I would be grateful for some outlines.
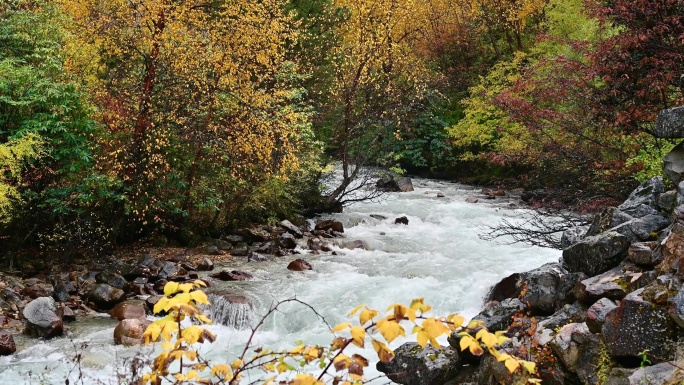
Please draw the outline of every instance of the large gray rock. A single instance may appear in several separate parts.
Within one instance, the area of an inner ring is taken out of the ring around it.
[[[550,343],[550,347],[569,371],[576,372],[578,367],[579,357],[579,344],[572,339],[573,333],[590,334],[586,324],[582,323],[572,323],[562,327]]]
[[[280,222],[280,226],[290,234],[297,238],[301,238],[303,237],[303,233],[300,228],[295,225],[289,221],[288,220],[284,220]]]
[[[684,138],[684,106],[681,106],[663,110],[659,113],[653,133],[655,137],[667,139]]]
[[[629,376],[629,385],[650,385],[673,384],[680,384],[684,378],[681,370],[676,362],[671,363],[666,362],[647,367],[637,369],[633,374]]]
[[[676,146],[664,157],[663,162],[663,171],[674,184],[677,185],[683,180],[684,170],[684,141]]]
[[[49,297],[40,297],[28,303],[23,310],[22,314],[26,321],[26,325],[25,334],[42,338],[49,339],[63,334],[63,321],[58,311],[57,306],[53,298]]]
[[[669,315],[667,307],[657,306],[643,298],[643,288],[629,294],[622,300],[617,308],[608,313],[602,329],[602,334],[607,347],[612,357],[622,359],[630,363],[639,363],[639,354],[645,350],[649,350],[649,359],[653,362],[661,362],[668,359],[672,352],[670,343],[675,333],[675,324]]]
[[[89,287],[86,293],[86,298],[97,306],[101,310],[108,310],[114,307],[119,302],[125,298],[125,294],[123,290],[111,286],[106,284],[94,284]]]
[[[627,251],[631,243],[629,239],[625,236],[616,232],[610,231],[593,237],[589,237],[565,249],[562,258],[570,272],[583,272],[589,276],[593,276],[607,271],[612,268],[617,266],[627,255]]]
[[[640,207],[641,205],[645,205],[657,210],[659,198],[661,194],[665,193],[666,189],[663,180],[662,176],[656,176],[643,183],[632,192],[629,196],[618,208],[619,210],[628,214],[634,217],[641,217],[640,213],[650,212],[650,210]]]
[[[378,362],[377,369],[381,372],[386,374],[390,380],[398,384],[411,385],[442,385],[457,375],[459,365],[459,356],[457,351],[450,348],[446,348],[439,350],[428,344],[423,350],[417,343],[405,343],[395,350],[395,358],[388,363]]]
[[[521,274],[518,282],[520,287],[525,287],[525,293],[522,298],[523,302],[528,304],[529,308],[533,315],[550,315],[562,307],[566,296],[561,284],[561,276],[568,275],[568,271],[559,263],[548,263],[536,269]]]

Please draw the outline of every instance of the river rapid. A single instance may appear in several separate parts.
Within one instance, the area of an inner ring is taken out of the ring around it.
[[[522,213],[514,199],[499,198],[495,201],[482,200],[477,204],[465,203],[466,197],[477,196],[479,191],[464,185],[424,179],[414,179],[415,192],[392,193],[375,202],[357,203],[332,217],[345,225],[345,240],[365,240],[370,250],[333,248],[337,255],[326,253],[315,255],[301,248],[301,254],[260,263],[230,262],[230,268],[246,271],[255,276],[251,281],[222,283],[221,288],[245,295],[253,301],[254,309],[233,309],[252,323],[277,301],[294,297],[311,305],[331,325],[352,320],[346,314],[360,303],[382,311],[394,303],[410,304],[412,298],[425,297],[425,302],[433,306],[435,315],[458,313],[470,317],[478,313],[489,287],[511,273],[525,271],[559,259],[560,251],[517,244],[507,245],[481,240],[477,234],[484,226],[496,224],[503,216],[514,219]],[[137,354],[151,356],[151,347],[129,348],[114,346],[112,336],[116,322],[102,316],[81,319],[70,325],[70,336],[47,341],[39,341],[23,337],[17,339],[18,351],[12,356],[0,358],[0,384],[63,384],[68,376],[71,383],[92,383],[119,384],[117,372],[125,377],[130,371],[129,360]],[[332,339],[329,327],[309,309],[299,305],[289,304],[267,321],[255,338],[257,345],[275,349],[292,347],[298,339],[307,344],[328,345]],[[213,324],[211,328],[218,336],[217,342],[202,347],[201,353],[218,362],[232,362],[251,333]],[[313,271],[293,272],[285,268],[294,258],[305,258],[313,267]],[[405,216],[410,220],[408,225],[394,224],[394,218]],[[378,375],[373,363],[365,374],[369,379]],[[368,349],[360,352],[372,361],[375,352]],[[390,346],[395,348],[406,340],[398,340]],[[73,362],[80,352],[80,365]],[[440,191],[445,197],[436,197]]]

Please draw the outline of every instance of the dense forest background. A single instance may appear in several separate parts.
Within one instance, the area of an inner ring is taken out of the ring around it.
[[[684,103],[684,0],[166,0],[3,0],[0,7],[0,258],[7,258],[19,249],[40,248],[45,251],[98,253],[114,244],[133,241],[155,233],[186,243],[195,235],[217,235],[257,221],[261,223],[344,204],[369,166],[480,183],[548,190],[547,203],[586,210],[607,205],[624,197],[641,180],[660,173],[661,158],[675,143],[654,138],[650,133],[659,110]],[[332,162],[339,162],[343,173],[340,185],[326,190],[321,183]]]

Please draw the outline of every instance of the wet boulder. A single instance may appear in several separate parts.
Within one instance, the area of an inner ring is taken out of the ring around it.
[[[132,318],[128,319],[124,319],[119,322],[115,328],[113,336],[116,345],[133,346],[139,345],[144,342],[143,337],[145,331],[150,322],[148,320],[137,318]]]
[[[125,298],[125,294],[123,290],[114,287],[106,284],[93,284],[87,289],[85,297],[89,301],[93,303],[101,310],[108,310],[114,307],[118,303]]]
[[[402,216],[395,219],[394,223],[397,224],[409,225],[409,221],[407,217],[406,216]]]
[[[315,226],[315,230],[327,231],[331,231],[339,233],[344,233],[344,228],[342,223],[338,221],[330,220],[323,220],[325,221],[318,222]]]
[[[197,270],[200,271],[211,271],[214,269],[214,265],[213,261],[210,258],[206,257],[202,259],[202,260],[197,266]]]
[[[287,249],[291,250],[296,248],[297,244],[295,237],[295,236],[289,233],[285,233],[280,236],[279,241],[279,246],[283,247]]]
[[[141,301],[127,300],[116,305],[114,308],[109,311],[110,316],[119,320],[120,321],[125,319],[144,318],[147,316],[147,309],[145,303]]]
[[[292,235],[296,238],[303,238],[303,233],[300,228],[295,225],[289,221],[288,220],[284,220],[280,222],[280,227],[282,228],[288,233]]]
[[[625,236],[616,232],[610,231],[596,236],[588,237],[577,243],[565,249],[562,256],[564,262],[570,272],[581,272],[590,276],[594,276],[607,271],[617,266],[627,255],[628,249],[631,243],[629,239]]]
[[[302,259],[296,259],[288,264],[287,268],[288,270],[297,271],[301,271],[312,270],[312,266],[306,261]]]
[[[5,356],[10,355],[16,352],[16,347],[13,335],[5,331],[0,330],[0,356]]]
[[[455,349],[447,348],[439,350],[429,344],[423,349],[416,343],[404,343],[395,350],[395,358],[388,363],[378,362],[376,366],[378,371],[385,373],[390,380],[398,384],[411,385],[442,385],[457,375],[459,367],[459,357],[458,353]]]
[[[36,337],[49,339],[63,334],[63,322],[54,299],[50,297],[40,297],[28,303],[23,310],[22,314],[26,322],[25,334]]]
[[[590,332],[595,333],[601,333],[603,326],[606,321],[606,316],[615,309],[617,308],[617,304],[613,301],[607,298],[602,298],[590,306],[587,311],[586,322],[588,328]]]
[[[612,357],[620,359],[625,366],[636,365],[640,362],[639,354],[645,350],[650,350],[649,358],[653,362],[661,362],[669,357],[671,353],[671,345],[667,342],[673,339],[675,332],[675,323],[671,318],[666,307],[656,305],[644,299],[642,295],[645,289],[640,289],[627,295],[620,303],[618,307],[607,314],[602,330],[602,334],[607,347]]]
[[[234,270],[230,271],[226,270],[223,270],[219,272],[211,275],[212,278],[218,279],[222,281],[243,281],[251,279],[253,276],[245,272]]]

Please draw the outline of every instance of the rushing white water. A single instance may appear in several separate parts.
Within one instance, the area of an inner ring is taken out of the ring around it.
[[[350,250],[333,247],[338,255],[329,254],[311,255],[302,249],[302,254],[261,263],[231,262],[230,267],[254,274],[252,281],[224,283],[219,289],[248,294],[254,301],[254,319],[258,319],[276,301],[294,297],[309,304],[332,325],[349,320],[347,313],[360,303],[382,311],[393,303],[409,303],[413,298],[422,297],[434,308],[433,314],[442,315],[457,312],[471,317],[477,313],[488,288],[502,278],[512,273],[527,270],[558,259],[559,251],[519,245],[502,245],[481,240],[477,237],[478,228],[497,223],[502,216],[517,217],[521,211],[508,208],[510,203],[507,199],[470,204],[465,202],[466,197],[478,194],[467,186],[444,182],[416,179],[414,192],[390,194],[382,201],[356,204],[333,217],[344,223],[346,240],[365,240],[371,250]],[[20,351],[13,356],[0,358],[0,384],[18,384],[41,383],[62,383],[73,366],[68,360],[77,350],[83,352],[81,368],[86,376],[108,384],[116,382],[115,373],[128,370],[123,361],[148,348],[123,348],[113,346],[112,335],[115,322],[104,319],[78,321],[72,328],[74,343],[66,338],[36,344],[34,340],[22,339],[19,343]],[[268,320],[256,337],[256,344],[277,349],[292,347],[297,339],[309,344],[329,344],[332,339],[328,326],[306,307],[289,304]],[[210,328],[219,335],[215,344],[205,344],[201,352],[216,361],[231,362],[249,337],[249,332],[215,324]],[[292,272],[285,268],[294,258],[304,258],[312,264],[314,271]],[[408,216],[409,225],[393,224],[397,216]],[[373,379],[377,374],[372,364],[366,376]],[[367,350],[362,353],[370,359],[374,352]],[[370,214],[382,215],[388,219],[375,219]],[[72,384],[79,374],[71,372]],[[446,197],[438,198],[436,192],[442,192]],[[403,341],[397,341],[390,346],[396,347]],[[78,346],[87,341],[88,347]]]

